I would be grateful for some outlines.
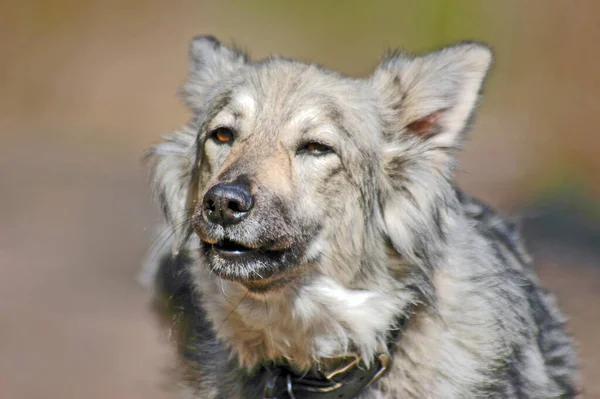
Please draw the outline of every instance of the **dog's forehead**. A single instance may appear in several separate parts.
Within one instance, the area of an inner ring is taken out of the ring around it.
[[[230,110],[238,116],[254,119],[258,122],[268,122],[272,124],[290,124],[302,126],[312,123],[317,124],[327,119],[339,117],[349,109],[353,109],[360,105],[352,101],[359,96],[347,94],[358,90],[351,80],[315,66],[281,60],[262,65],[254,66],[231,92]]]

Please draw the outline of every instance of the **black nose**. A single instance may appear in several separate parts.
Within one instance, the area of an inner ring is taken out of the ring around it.
[[[203,199],[203,210],[208,220],[219,225],[225,226],[237,223],[247,216],[254,204],[254,200],[248,186],[240,184],[230,183],[219,183],[208,190]]]

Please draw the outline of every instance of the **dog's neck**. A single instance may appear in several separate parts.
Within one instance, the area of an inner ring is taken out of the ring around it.
[[[415,293],[402,287],[392,278],[368,289],[348,289],[327,276],[317,276],[304,285],[285,288],[272,293],[251,293],[239,284],[221,280],[199,269],[196,280],[203,294],[203,302],[218,338],[230,347],[242,367],[250,369],[268,361],[286,361],[301,369],[307,370],[328,358],[357,354],[367,363],[374,359],[375,355],[385,349],[390,330],[394,328],[397,321],[416,299]]]

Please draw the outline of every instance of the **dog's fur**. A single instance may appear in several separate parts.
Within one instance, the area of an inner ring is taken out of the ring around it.
[[[175,317],[189,398],[261,398],[261,388],[252,373],[266,361],[285,362],[305,371],[327,358],[355,352],[368,364],[386,345],[386,338],[400,315],[410,318],[396,345],[392,367],[384,377],[364,390],[359,398],[566,398],[575,396],[577,381],[571,340],[564,331],[564,321],[553,300],[539,285],[515,227],[492,210],[462,193],[453,183],[455,159],[492,58],[486,45],[463,43],[418,57],[395,53],[388,56],[368,79],[352,79],[310,64],[277,57],[257,62],[209,37],[197,37],[191,43],[189,77],[181,92],[193,113],[192,121],[149,151],[154,191],[165,212],[170,252],[163,257],[157,281]],[[241,182],[249,186],[256,202],[247,220],[229,227],[212,225],[203,215],[202,199],[207,190],[220,182]],[[233,262],[217,255],[210,245],[226,239],[260,250],[257,258]],[[218,144],[210,134],[219,127],[229,128],[235,135],[231,143]],[[326,144],[332,152],[314,153],[306,150],[308,141]],[[148,268],[159,269],[156,260]]]

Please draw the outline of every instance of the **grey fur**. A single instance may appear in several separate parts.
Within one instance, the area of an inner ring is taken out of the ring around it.
[[[157,281],[176,317],[186,383],[185,398],[261,398],[259,385],[252,375],[262,363],[285,360],[304,370],[328,358],[357,352],[367,364],[385,347],[385,339],[398,316],[417,305],[393,355],[393,368],[380,380],[366,389],[359,398],[574,398],[577,387],[576,363],[571,341],[564,329],[564,321],[551,296],[540,287],[517,230],[492,210],[462,193],[453,183],[455,158],[491,61],[491,50],[478,43],[463,43],[418,57],[398,53],[386,58],[369,79],[350,79],[316,66],[276,57],[256,62],[208,37],[197,37],[191,43],[189,77],[181,92],[195,116],[191,122],[148,151],[153,171],[153,189],[164,210],[172,243],[162,261]],[[216,183],[242,181],[249,183],[257,204],[246,221],[227,228],[207,224],[199,204],[205,192]],[[227,238],[250,247],[260,246],[282,256],[243,263],[222,261],[198,237],[210,242]],[[216,144],[210,132],[225,126],[236,132],[233,144]],[[317,155],[302,150],[307,141],[327,144],[335,152]]]

